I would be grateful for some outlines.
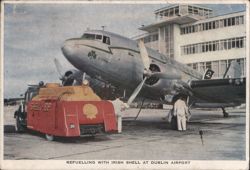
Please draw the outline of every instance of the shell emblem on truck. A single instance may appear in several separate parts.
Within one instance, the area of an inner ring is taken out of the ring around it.
[[[87,104],[83,106],[83,113],[88,119],[92,119],[96,118],[96,116],[98,113],[98,111],[95,105],[91,104]]]

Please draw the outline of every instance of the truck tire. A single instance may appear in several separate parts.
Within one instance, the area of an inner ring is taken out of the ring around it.
[[[49,141],[53,141],[54,140],[54,136],[53,135],[45,134],[45,138]]]
[[[21,122],[20,118],[21,119],[17,114],[16,118],[16,122],[15,127],[16,132],[21,133],[22,133],[26,130],[25,129],[21,123]]]

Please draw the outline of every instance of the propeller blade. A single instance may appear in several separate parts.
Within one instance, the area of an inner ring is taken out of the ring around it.
[[[72,75],[71,74],[69,78],[74,79],[74,81],[73,85],[81,85],[84,79],[85,79],[85,75],[83,74],[86,74],[80,71],[78,71],[74,72]]]
[[[63,73],[62,69],[63,71],[62,66],[58,60],[56,59],[58,58],[54,58],[54,63],[56,67],[56,69],[60,77],[61,80],[63,78],[63,74],[61,73]]]
[[[139,93],[143,86],[147,78],[146,76],[140,84],[139,84],[130,97],[127,103],[129,105],[132,103]]]
[[[156,77],[162,79],[179,79],[182,77],[180,75],[170,74],[165,73],[161,72],[154,72],[150,74],[150,77]]]
[[[82,80],[83,82],[86,78],[86,73],[84,71]]]
[[[147,50],[143,41],[141,40],[140,39],[138,46],[139,44],[140,55],[142,59],[144,67],[147,69],[145,70],[149,70],[150,64],[150,59],[148,55]]]

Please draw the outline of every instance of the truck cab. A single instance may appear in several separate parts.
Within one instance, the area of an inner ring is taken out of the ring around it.
[[[43,82],[40,82],[39,85],[30,85],[26,91],[23,96],[25,97],[21,100],[21,103],[18,108],[15,112],[14,115],[15,120],[16,118],[16,123],[15,127],[16,131],[20,133],[25,131],[27,127],[27,108],[28,102],[32,100],[32,98],[36,96],[38,93],[40,87],[43,86]]]

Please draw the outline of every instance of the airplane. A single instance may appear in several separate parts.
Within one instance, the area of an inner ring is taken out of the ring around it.
[[[71,84],[76,77],[85,73],[92,78],[102,80],[109,83],[115,87],[124,90],[125,97],[128,99],[127,103],[131,104],[137,96],[161,102],[168,104],[172,104],[181,96],[186,96],[189,107],[222,108],[224,117],[228,117],[228,113],[225,111],[225,107],[231,107],[240,105],[246,101],[246,77],[240,77],[240,73],[236,74],[238,77],[234,75],[228,75],[229,72],[236,72],[235,67],[239,67],[236,61],[231,64],[223,78],[219,79],[210,79],[214,71],[208,70],[203,74],[185,65],[150,48],[146,47],[143,41],[136,41],[114,33],[102,30],[87,30],[81,37],[68,39],[64,42],[61,48],[62,52],[68,61],[79,70],[68,71],[60,77],[64,80],[65,85]]]

